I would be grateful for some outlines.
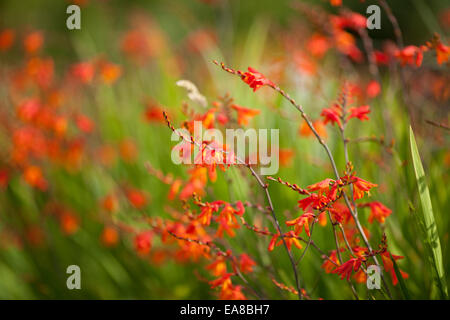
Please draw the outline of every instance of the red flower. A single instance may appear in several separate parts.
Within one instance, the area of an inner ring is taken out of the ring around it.
[[[360,269],[363,259],[361,258],[352,258],[338,267],[334,270],[331,272],[334,273],[338,274],[341,276],[341,280],[345,278],[349,280],[351,275],[353,271],[356,272]]]
[[[136,236],[134,240],[135,247],[136,251],[140,254],[146,254],[150,251],[152,244],[152,234],[150,231],[146,231],[138,234]]]
[[[406,47],[401,50],[396,50],[395,55],[400,61],[402,66],[407,65],[405,64],[411,65],[416,64],[417,68],[421,65],[423,57],[423,53],[422,49],[416,46],[411,45]]]
[[[348,119],[355,118],[357,118],[361,120],[361,121],[368,120],[369,120],[369,118],[366,114],[370,113],[370,106],[366,105],[362,106],[349,108],[350,115],[349,113]]]
[[[371,80],[373,81],[370,81],[366,88],[366,93],[369,98],[373,98],[379,95],[381,91],[381,87],[379,83],[375,80]]]
[[[368,223],[372,223],[375,218],[379,223],[384,223],[386,217],[388,217],[392,212],[389,208],[385,207],[381,202],[375,201],[376,202],[372,202],[360,205],[360,207],[370,207],[371,211],[371,213],[368,219]]]
[[[339,261],[337,257],[337,252],[338,251],[334,250],[330,252],[329,259],[325,259],[325,260],[321,267],[322,268],[324,269],[326,273],[331,273],[336,267],[340,265]],[[334,262],[331,262],[332,261]]]
[[[147,202],[147,201],[146,197],[142,191],[135,189],[131,189],[126,192],[126,195],[131,205],[137,209],[142,209],[146,206]]]
[[[337,123],[340,128],[342,128],[342,124],[340,118],[342,114],[340,107],[336,105],[333,106],[329,108],[324,108],[321,113],[321,116],[325,117],[324,118],[324,124],[326,124],[329,122],[333,123],[331,124]]]
[[[247,125],[249,120],[249,118],[251,118],[259,114],[260,112],[260,110],[254,109],[250,109],[243,107],[242,107],[238,105],[234,104],[230,106],[232,107],[231,108],[237,111],[238,115],[238,121],[239,125]]]
[[[248,67],[248,71],[246,72],[240,72],[241,78],[244,82],[248,84],[253,90],[254,92],[262,86],[266,85],[271,86],[275,86],[273,82],[269,80],[262,74],[254,69],[250,67]]]
[[[240,255],[239,265],[239,269],[244,273],[249,273],[253,271],[253,266],[257,265],[256,264],[247,254],[244,253]]]
[[[386,272],[390,272],[393,283],[394,286],[398,283],[398,279],[396,275],[390,255],[391,255],[390,252],[386,251],[385,252],[381,254],[381,256],[384,268]],[[402,256],[392,255],[393,259],[396,261],[405,258]],[[408,278],[409,276],[407,273],[400,270],[400,272],[403,278]]]
[[[290,232],[284,234],[284,239],[289,250],[291,250],[292,245],[296,246],[298,249],[302,249],[302,246],[294,231],[288,231]],[[279,246],[283,243],[282,239],[279,239],[279,235],[277,234],[272,237],[272,238],[269,244],[268,250],[271,251],[273,250],[275,246]]]

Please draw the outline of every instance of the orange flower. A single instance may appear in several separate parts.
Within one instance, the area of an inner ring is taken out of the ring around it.
[[[118,207],[118,203],[117,198],[112,194],[108,194],[110,195],[105,196],[102,201],[102,208],[109,212],[113,212],[117,211]]]
[[[36,51],[39,51],[43,44],[44,39],[43,36],[42,32],[38,31],[34,31],[29,34],[25,37],[23,42],[25,51],[29,54],[34,54],[38,52]]]
[[[10,29],[5,29],[0,32],[0,51],[7,51],[13,44],[15,36],[15,34],[14,30]]]
[[[306,49],[315,57],[319,58],[323,57],[330,47],[330,43],[326,37],[320,34],[313,34],[306,44]]]
[[[436,49],[437,60],[438,64],[446,63],[449,59],[450,53],[450,47],[443,45],[445,44],[439,43],[436,46],[435,51]]]
[[[112,227],[106,226],[103,230],[101,236],[101,240],[103,244],[107,247],[111,247],[115,246],[118,242],[119,237],[116,229]]]
[[[138,151],[136,146],[133,140],[129,139],[125,139],[120,142],[119,149],[120,154],[123,160],[127,162],[132,162],[136,159]]]
[[[225,258],[222,256],[218,256],[216,260],[212,263],[206,266],[206,269],[211,271],[211,272],[214,276],[219,277],[225,274],[226,274],[227,269],[226,262]]]
[[[354,177],[353,187],[354,189],[353,196],[355,200],[363,197],[365,192],[367,192],[367,194],[371,194],[369,192],[371,188],[379,186],[376,184],[374,184],[358,177]]]
[[[319,135],[320,137],[325,138],[327,137],[327,133],[326,128],[324,124],[324,121],[318,120],[317,120],[312,123],[314,128]],[[300,126],[299,130],[299,134],[303,136],[314,136],[313,132],[312,131],[306,122],[307,121],[303,121]]]
[[[100,72],[103,82],[107,84],[111,84],[115,82],[120,76],[122,74],[122,70],[120,66],[109,62],[102,62],[100,65]]]
[[[291,250],[292,245],[296,246],[298,249],[302,249],[302,246],[294,231],[288,231],[290,232],[284,234],[284,239],[289,250]],[[279,235],[275,234],[272,238],[269,244],[268,248],[269,252],[273,250],[275,246],[279,246],[283,243],[282,239],[279,239]]]
[[[376,202],[372,202],[364,204],[358,205],[361,207],[370,207],[371,211],[368,221],[369,223],[373,223],[374,218],[375,219],[380,223],[384,223],[386,217],[388,217],[392,212],[389,208],[385,207],[381,202],[375,201]]]
[[[33,187],[35,187],[43,191],[47,190],[47,182],[44,178],[41,170],[39,167],[31,165],[27,167],[24,171],[23,175],[26,182]]]
[[[309,222],[315,218],[314,214],[310,213],[304,213],[304,214],[292,220],[286,221],[286,225],[291,226],[295,226],[294,233],[297,235],[301,233],[304,226],[307,235],[310,236],[309,223]]]
[[[280,149],[279,152],[279,157],[280,165],[283,166],[288,166],[292,163],[292,159],[294,155],[294,151],[291,149]]]
[[[5,188],[8,184],[9,178],[9,174],[7,170],[2,168],[1,170],[0,168],[0,188]]]
[[[241,125],[247,125],[250,118],[251,118],[259,114],[260,114],[260,110],[254,109],[249,109],[232,103],[231,108],[237,111],[238,115],[238,123]]]
[[[325,259],[325,260],[321,267],[322,268],[324,269],[326,273],[331,273],[336,267],[340,265],[339,261],[337,257],[337,252],[338,251],[334,250],[330,252],[329,259]],[[334,262],[331,262],[332,261]]]

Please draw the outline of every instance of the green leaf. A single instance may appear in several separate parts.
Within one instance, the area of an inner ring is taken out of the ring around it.
[[[405,282],[396,262],[391,253],[390,256],[390,257],[393,263],[394,270],[400,286],[401,291],[403,295],[404,299],[409,300],[411,299],[410,296],[409,292],[406,286]]]
[[[410,125],[410,138],[411,152],[414,169],[422,208],[422,216],[417,216],[419,219],[419,223],[423,228],[424,238],[424,242],[429,251],[433,268],[436,276],[435,281],[441,293],[442,298],[448,298],[447,285],[443,265],[441,247],[436,225],[433,213],[431,200],[429,190],[425,178],[425,174],[417,147],[413,131]]]

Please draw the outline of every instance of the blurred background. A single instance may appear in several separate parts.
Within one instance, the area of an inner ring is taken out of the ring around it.
[[[449,186],[450,155],[448,131],[425,122],[448,123],[450,90],[449,64],[439,65],[432,54],[426,55],[421,68],[405,68],[404,82],[399,78],[398,66],[390,61],[380,65],[378,79],[382,90],[372,95],[365,89],[373,78],[360,36],[354,32],[350,34],[359,53],[346,55],[318,40],[316,35],[325,33],[331,24],[330,16],[349,10],[365,15],[365,9],[378,1],[343,1],[343,6],[334,6],[328,1],[272,1],[204,0],[162,1],[80,0],[76,1],[28,0],[24,1],[2,0],[0,4],[0,299],[214,299],[218,296],[205,279],[204,262],[177,258],[175,246],[166,246],[155,236],[148,252],[137,253],[133,230],[147,230],[146,217],[170,218],[172,210],[180,210],[182,201],[166,199],[172,187],[149,173],[144,165],[147,160],[154,169],[184,179],[188,177],[187,168],[170,162],[171,132],[164,123],[161,110],[167,110],[178,128],[187,119],[182,106],[188,101],[199,114],[208,110],[190,102],[184,89],[176,85],[176,80],[187,79],[194,83],[211,104],[229,93],[236,104],[262,111],[250,121],[253,128],[280,128],[280,146],[285,153],[278,176],[304,187],[333,175],[321,148],[305,129],[299,113],[268,88],[253,93],[242,81],[222,71],[211,62],[216,59],[243,71],[251,65],[285,89],[302,105],[313,120],[319,119],[321,110],[331,105],[338,97],[343,80],[359,86],[361,101],[371,106],[370,121],[350,124],[347,130],[350,137],[373,137],[366,142],[350,144],[350,156],[359,176],[380,185],[371,197],[385,204],[393,213],[381,227],[363,222],[371,230],[374,247],[386,231],[391,252],[406,257],[398,263],[409,276],[407,283],[415,298],[436,298],[431,273],[413,216],[420,207],[409,151],[409,126],[412,119],[429,186],[444,258],[444,267],[448,272]],[[447,40],[450,28],[450,4],[445,1],[389,1],[402,33],[404,44],[419,46],[430,40],[435,32]],[[280,248],[269,253],[266,249],[269,242],[242,227],[230,242],[240,252],[246,252],[273,266],[278,279],[292,287],[293,281],[286,254]],[[337,275],[322,272],[320,254],[308,253],[302,263],[302,276],[314,298],[339,299],[353,297]],[[207,199],[250,199],[263,204],[265,200],[243,170],[232,168],[224,172],[219,171],[217,181],[207,185]],[[381,10],[381,30],[367,30],[376,51],[388,52],[395,44],[395,34],[387,15]],[[274,185],[271,191],[275,208],[287,219],[295,212],[298,196],[281,185]],[[284,299],[296,296],[275,287],[262,266],[252,273],[251,283],[272,293],[270,297]],[[341,171],[346,167],[337,129],[328,126],[325,133]],[[81,6],[81,30],[68,30],[66,8],[72,2]],[[68,290],[66,268],[73,264],[81,266],[82,290]],[[328,251],[333,249],[329,226],[315,230],[315,242]],[[258,214],[248,209],[248,221],[257,221]],[[397,287],[392,287],[394,294],[399,295]]]

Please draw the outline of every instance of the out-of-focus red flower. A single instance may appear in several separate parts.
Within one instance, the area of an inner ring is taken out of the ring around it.
[[[124,161],[129,162],[133,162],[137,157],[138,151],[136,146],[133,140],[129,139],[125,139],[123,140],[122,140],[119,146],[119,151],[121,156]]]
[[[340,16],[333,16],[331,20],[332,23],[335,28],[344,29],[344,28],[348,28],[356,30],[364,28],[366,28],[367,24],[366,23],[366,17],[358,13],[354,12],[347,12]]]
[[[71,67],[71,74],[79,81],[84,84],[88,84],[92,82],[94,78],[95,72],[95,67],[93,63],[89,62],[81,62],[76,64]]]
[[[244,253],[240,255],[239,260],[239,269],[244,273],[249,273],[253,272],[253,267],[257,264],[246,254]]]
[[[43,44],[44,40],[44,38],[42,32],[38,31],[34,31],[30,33],[24,38],[23,44],[26,53],[30,54],[34,54],[38,52],[41,48]]]
[[[306,48],[311,55],[317,58],[322,58],[329,49],[331,45],[328,39],[324,36],[316,33],[311,36],[306,45]]]
[[[43,191],[47,189],[48,184],[44,177],[40,168],[36,166],[32,165],[25,168],[23,175],[26,182],[33,187],[37,188]]]
[[[150,231],[143,231],[135,236],[134,242],[135,250],[140,254],[144,255],[149,253],[152,246],[152,241],[153,233]]]
[[[390,273],[391,275],[392,281],[394,286],[397,285],[398,281],[390,255],[391,255],[390,252],[386,251],[385,252],[381,254],[381,256],[384,268],[385,271]],[[392,256],[395,261],[405,258],[403,256],[393,255]],[[407,273],[400,270],[400,272],[403,278],[408,278],[409,276]]]
[[[112,84],[113,83],[121,76],[122,72],[122,68],[118,65],[112,63],[110,62],[104,61],[100,63],[100,74],[102,79],[104,83],[108,84]]]
[[[378,65],[388,65],[390,61],[390,56],[387,54],[381,51],[376,51],[378,50],[374,51],[374,55],[375,61]]]
[[[362,121],[367,120],[369,120],[369,118],[366,114],[370,113],[370,106],[368,105],[363,105],[365,106],[355,107],[349,108],[349,112],[348,119],[355,118],[357,118]]]
[[[102,243],[107,247],[111,247],[115,246],[118,243],[119,237],[118,233],[115,227],[105,226],[101,234],[100,238]]]
[[[79,221],[78,217],[74,215],[74,214],[68,211],[66,211],[61,214],[60,219],[60,225],[62,229],[63,232],[67,235],[71,235],[77,232],[79,228]]]
[[[368,203],[358,205],[361,207],[370,207],[371,212],[369,217],[368,220],[369,223],[373,223],[374,218],[375,219],[380,223],[384,223],[387,216],[388,217],[392,212],[392,210],[391,210],[385,206],[380,202],[376,201]]]
[[[1,168],[0,171],[0,188],[6,188],[7,184],[8,186],[9,178],[9,174],[7,169],[5,168]]]
[[[256,109],[252,109],[246,108],[232,103],[231,108],[237,111],[238,115],[238,123],[241,125],[247,125],[249,121],[249,119],[259,114],[260,114],[260,110]]]
[[[295,153],[294,152],[292,149],[280,149],[279,152],[279,159],[280,165],[284,167],[287,166],[291,165],[292,161],[293,158]]]
[[[381,87],[377,80],[373,80],[369,82],[366,88],[366,93],[369,98],[373,98],[377,97],[380,93],[381,91]]]
[[[407,65],[413,65],[415,64],[418,68],[421,64],[423,59],[423,50],[420,48],[416,46],[410,45],[411,46],[407,46],[400,50],[397,49],[395,53],[395,57],[399,60],[402,66]]]
[[[198,30],[189,34],[186,40],[187,49],[193,52],[200,53],[211,48],[216,44],[217,38],[215,34],[210,30]]]
[[[143,209],[147,204],[147,198],[143,192],[139,190],[135,189],[127,189],[126,194],[127,198],[131,205],[137,209]]]
[[[319,135],[323,138],[327,138],[327,133],[324,121],[320,120],[316,120],[312,123],[314,128]],[[302,122],[299,128],[299,134],[306,137],[310,137],[314,136],[314,134],[306,122],[307,121],[302,121]]]
[[[88,117],[87,116],[82,114],[78,114],[76,117],[76,124],[79,129],[83,132],[86,133],[90,133],[92,132],[94,128],[94,124],[92,120]]]
[[[116,212],[118,208],[118,201],[115,195],[113,194],[109,194],[102,199],[101,204],[102,208],[107,211],[113,213],[111,212]]]
[[[211,272],[214,276],[219,277],[225,274],[226,274],[227,269],[225,257],[221,256],[218,256],[212,263],[206,266],[206,269],[211,271]]]
[[[330,4],[333,6],[341,6],[342,4],[342,0],[330,0]]]
[[[450,54],[450,47],[443,45],[445,44],[440,43],[436,45],[435,51],[436,49],[437,60],[438,64],[442,64],[447,62],[449,60]]]
[[[160,107],[155,103],[152,101],[150,101],[146,104],[146,108],[144,114],[146,121],[151,122],[156,122],[165,123],[165,119],[163,115],[163,109]]]
[[[10,29],[5,29],[0,32],[0,51],[7,51],[13,45],[15,37],[15,33],[14,30]]]

